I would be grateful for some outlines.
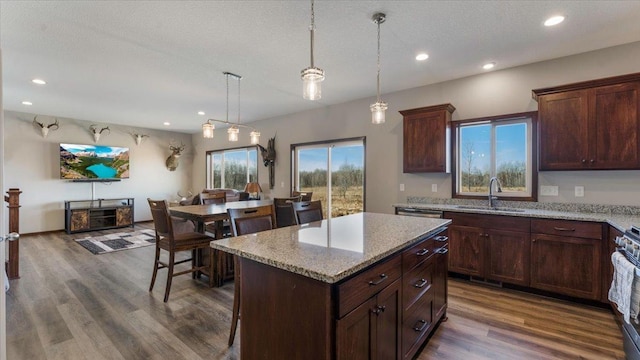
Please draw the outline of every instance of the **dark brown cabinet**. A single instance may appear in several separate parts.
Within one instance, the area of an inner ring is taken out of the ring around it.
[[[623,232],[622,232],[610,225],[609,224],[608,230],[608,234],[607,241],[603,245],[604,252],[602,262],[603,272],[603,276],[601,296],[601,302],[608,302],[608,291],[612,282],[613,276],[614,271],[613,266],[611,259],[611,255],[615,252],[616,245],[615,240],[618,237],[623,235]]]
[[[531,223],[531,287],[557,293],[587,299],[600,300],[602,291],[602,225],[598,223],[590,223],[575,221],[534,219]]]
[[[134,202],[134,198],[121,198],[119,199],[104,199],[80,201],[65,201],[65,229],[67,233],[71,233],[129,226],[134,226],[134,215],[133,210]]]
[[[640,73],[623,76],[542,89],[533,90],[534,97],[539,102],[539,170],[573,170],[640,169]]]
[[[400,111],[403,116],[403,172],[407,173],[430,172],[441,172],[446,173],[450,172],[450,129],[451,115],[456,108],[450,104],[432,106]]]
[[[336,335],[338,340],[337,349],[337,359],[399,359],[400,323],[400,280],[396,280],[375,296],[358,307],[343,318],[337,321]]]
[[[530,239],[530,220],[526,218],[520,218],[504,216],[465,214],[445,213],[445,217],[454,220],[449,229],[450,238],[449,247],[451,254],[449,261],[449,271],[481,277],[492,280],[527,286],[529,285]]]

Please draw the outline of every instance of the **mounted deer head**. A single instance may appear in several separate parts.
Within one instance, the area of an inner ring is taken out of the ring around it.
[[[94,142],[96,142],[97,143],[100,138],[101,134],[105,131],[107,131],[107,134],[110,134],[110,130],[108,126],[102,128],[98,130],[98,129],[96,125],[92,125],[90,126],[90,130],[92,133],[94,138]]]
[[[46,125],[45,126],[44,122],[38,122],[37,119],[37,115],[35,115],[33,120],[33,124],[39,128],[40,128],[43,137],[46,138],[50,130],[54,131],[58,129],[59,129],[59,123],[57,118],[55,118],[54,122]]]
[[[143,139],[149,137],[149,135],[136,133],[130,132],[129,134],[133,136],[135,140],[136,144],[136,145],[140,145]]]
[[[177,168],[179,164],[179,160],[178,160],[185,148],[185,146],[182,142],[180,146],[170,145],[169,148],[172,152],[172,154],[167,158],[165,163],[168,170],[171,171],[175,171]]]
[[[193,196],[193,192],[191,190],[187,190],[187,194],[181,194],[180,190],[179,192],[178,190],[177,194],[181,201],[188,200],[186,199]]]

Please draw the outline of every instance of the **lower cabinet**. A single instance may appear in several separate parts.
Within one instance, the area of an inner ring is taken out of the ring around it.
[[[336,322],[336,359],[412,359],[434,330],[441,319],[446,316],[447,302],[448,250],[448,239],[446,230],[441,233],[420,242],[405,250],[401,254],[370,269],[338,286],[338,318]],[[376,286],[386,285],[376,290]]]
[[[536,219],[532,221],[531,270],[531,287],[586,299],[600,300],[602,292],[602,225],[598,223],[558,220],[540,220]]]
[[[396,280],[375,296],[368,300],[344,317],[337,321],[336,334],[338,340],[337,347],[337,359],[347,359],[351,360],[364,359],[399,359],[400,324],[400,303],[401,295],[400,280]]]
[[[445,217],[452,219],[454,223],[449,227],[451,257],[449,261],[449,271],[525,286],[529,286],[530,240],[530,219],[504,216],[449,213],[445,213]]]

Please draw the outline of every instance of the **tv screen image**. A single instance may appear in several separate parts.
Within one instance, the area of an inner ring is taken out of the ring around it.
[[[60,173],[61,179],[86,180],[94,179],[98,180],[103,179],[122,179],[129,178],[129,149],[124,147],[75,144],[60,144]]]

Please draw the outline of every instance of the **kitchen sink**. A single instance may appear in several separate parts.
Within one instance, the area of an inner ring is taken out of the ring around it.
[[[463,205],[459,205],[455,207],[460,209],[479,210],[489,211],[506,212],[516,212],[521,213],[527,211],[523,209],[504,207],[495,207],[481,206]]]

